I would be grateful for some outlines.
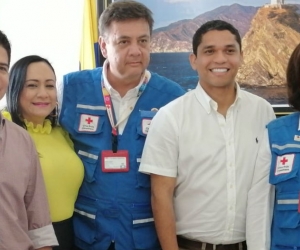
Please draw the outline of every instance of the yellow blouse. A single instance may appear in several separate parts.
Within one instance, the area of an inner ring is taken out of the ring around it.
[[[74,151],[73,144],[68,135],[61,127],[56,127],[52,128],[50,120],[45,120],[43,126],[41,125],[34,126],[33,123],[25,120],[25,122],[27,129],[33,140],[37,149],[43,174],[48,197],[52,222],[58,222],[70,218],[72,215],[74,210],[74,206],[78,193],[80,187],[83,180],[84,172],[83,164]],[[3,116],[11,120],[9,112],[2,112]]]

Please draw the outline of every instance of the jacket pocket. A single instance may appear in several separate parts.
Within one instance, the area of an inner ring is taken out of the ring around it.
[[[98,155],[81,150],[80,151],[79,149],[78,154],[84,165],[85,174],[84,175],[84,180],[90,183],[94,181],[95,181],[95,175],[96,169],[98,165]]]
[[[298,177],[299,168],[300,164],[300,148],[289,147],[289,144],[281,146],[279,145],[274,145],[273,143],[272,148],[272,159],[270,177],[270,183],[274,185],[284,182],[289,180],[292,181],[292,179]]]
[[[97,210],[92,204],[97,200],[92,198],[91,198],[80,195],[79,194],[77,202],[75,204],[74,214],[73,218],[74,230],[75,237],[88,244],[93,244],[96,240],[96,231],[97,233],[96,222]],[[86,202],[83,201],[86,200]]]
[[[293,229],[298,228],[300,225],[300,213],[298,212],[299,200],[299,193],[298,191],[296,192],[277,194],[276,199],[276,209],[275,213],[277,213],[278,217],[277,222],[280,228]]]
[[[140,111],[140,115],[137,126],[137,131],[138,135],[143,136],[143,137],[147,136],[151,123],[152,120],[156,113],[157,112],[151,111]]]
[[[98,134],[102,132],[104,122],[104,118],[107,114],[106,109],[104,106],[93,106],[89,105],[77,104],[76,113],[76,117],[74,126],[74,130],[78,133],[91,134]]]
[[[151,205],[149,204],[135,204],[135,208],[132,211],[132,221],[133,231],[132,229],[134,244],[136,249],[160,249],[160,246],[158,238],[156,233],[153,216],[151,209]]]

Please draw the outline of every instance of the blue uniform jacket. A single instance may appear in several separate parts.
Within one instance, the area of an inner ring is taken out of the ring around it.
[[[70,134],[76,151],[84,164],[85,170],[85,177],[76,202],[74,217],[75,242],[78,247],[85,250],[95,249],[100,250],[106,250],[113,241],[117,250],[151,249],[155,250],[160,248],[154,225],[150,201],[150,180],[149,176],[138,172],[139,165],[146,136],[146,132],[143,128],[143,122],[151,120],[156,112],[151,112],[151,108],[159,108],[178,97],[184,94],[184,90],[177,84],[165,78],[153,73],[144,91],[138,100],[129,118],[125,128],[123,134],[118,136],[118,150],[129,150],[129,172],[121,173],[102,173],[101,150],[112,150],[112,129],[108,117],[101,89],[101,82],[102,67],[97,69],[77,72],[64,76],[64,84],[63,99],[59,122]]]
[[[272,162],[270,174],[270,183],[275,185],[275,202],[272,226],[271,239],[271,250],[294,249],[292,250],[300,249],[300,216],[299,205],[300,183],[300,141],[299,118],[299,112],[280,118],[271,122],[268,126],[269,137],[272,154]]]

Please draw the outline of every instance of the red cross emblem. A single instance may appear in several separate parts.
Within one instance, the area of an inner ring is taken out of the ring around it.
[[[87,120],[86,118],[85,121],[89,124],[93,122],[93,121],[89,116]]]
[[[288,161],[284,156],[282,160],[279,161],[283,164],[281,165],[286,165],[284,164],[288,162]]]
[[[277,156],[275,172],[275,176],[283,174],[287,174],[291,172],[292,171],[294,166],[294,162],[295,154],[284,154],[286,155],[278,156]]]

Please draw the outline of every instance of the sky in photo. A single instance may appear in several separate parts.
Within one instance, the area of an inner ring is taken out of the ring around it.
[[[192,19],[197,16],[208,11],[210,11],[221,6],[230,5],[237,3],[241,5],[248,6],[262,6],[267,3],[269,3],[272,1],[262,0],[225,0],[137,0],[140,2],[144,3],[147,7],[151,9],[154,15],[155,22],[154,29],[166,26],[170,24],[179,20],[186,19]],[[286,3],[295,3],[300,4],[300,0],[286,0]]]

